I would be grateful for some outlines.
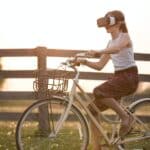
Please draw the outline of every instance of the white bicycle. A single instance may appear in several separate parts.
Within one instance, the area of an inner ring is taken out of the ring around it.
[[[18,150],[81,150],[89,150],[93,149],[89,145],[90,139],[90,135],[89,120],[93,121],[102,136],[103,136],[105,145],[110,149],[115,150],[117,149],[122,150],[129,150],[138,149],[149,150],[150,146],[150,108],[150,98],[144,98],[137,100],[128,106],[123,105],[125,104],[120,104],[126,112],[130,115],[132,115],[135,121],[132,131],[122,140],[119,135],[120,122],[119,118],[115,112],[111,110],[107,110],[102,112],[94,105],[93,100],[82,88],[79,84],[79,78],[80,74],[74,61],[67,60],[67,61],[61,64],[61,69],[55,71],[54,77],[51,81],[53,82],[49,84],[50,88],[47,92],[51,95],[46,99],[39,100],[27,108],[23,113],[17,125],[16,130],[16,144]],[[64,94],[66,92],[68,85],[68,80],[70,72],[66,71],[66,68],[70,68],[73,69],[75,77],[72,80],[70,93]],[[42,128],[39,122],[39,115],[40,117],[39,108],[44,106],[47,112],[42,118],[43,127]],[[88,107],[90,105],[99,113],[100,117],[100,122],[95,118],[91,112]],[[81,56],[84,56],[79,54],[75,59],[77,59]],[[54,93],[53,95],[50,93]]]

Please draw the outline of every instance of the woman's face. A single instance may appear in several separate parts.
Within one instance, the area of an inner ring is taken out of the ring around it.
[[[112,26],[109,26],[109,25],[105,27],[105,28],[108,34],[109,33],[113,33],[118,32],[120,28],[120,24],[116,24]]]

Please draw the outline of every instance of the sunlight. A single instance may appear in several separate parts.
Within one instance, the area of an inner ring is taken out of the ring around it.
[[[82,50],[101,49],[105,48],[110,37],[106,32],[105,29],[98,29],[96,23],[97,17],[104,16],[106,12],[111,10],[118,9],[123,11],[126,17],[127,24],[134,46],[134,51],[142,53],[150,53],[149,35],[149,31],[150,21],[146,18],[150,18],[150,13],[149,6],[150,2],[146,0],[139,0],[138,2],[135,0],[127,0],[125,1],[121,0],[116,0],[114,3],[114,0],[105,1],[97,0],[71,0],[73,1],[65,0],[29,0],[12,0],[7,0],[3,1],[0,1],[0,16],[1,20],[0,37],[0,48],[34,48],[38,46],[43,46],[48,48],[63,49],[78,49]],[[30,70],[37,69],[36,58],[15,58],[2,58],[3,62],[3,67],[6,71],[7,69],[14,70]],[[59,65],[60,60],[62,59],[52,58],[51,61],[48,57],[47,62],[48,68],[54,68]],[[149,74],[147,70],[149,63],[138,62],[140,73],[144,73]],[[7,79],[7,85],[3,87],[17,86],[16,89],[21,88],[15,82],[16,79]],[[113,68],[111,62],[101,71],[108,72],[113,72]],[[22,82],[22,88],[29,89],[29,82],[26,80]],[[83,67],[82,70],[86,70],[89,68]]]
[[[2,57],[3,70],[33,70],[37,69],[37,58],[35,57],[4,57],[3,59]]]
[[[136,52],[150,52],[149,38],[149,34],[147,34],[149,29],[150,23],[147,19],[150,15],[149,11],[149,6],[150,2],[146,0],[138,0],[138,4],[136,0],[125,0],[127,1],[117,0],[114,4],[114,0],[105,1],[95,0],[74,0],[70,1],[66,0],[58,1],[60,0],[37,0],[36,2],[33,0],[27,1],[29,0],[14,0],[12,1],[8,0],[0,1],[0,16],[1,20],[0,37],[1,41],[0,46],[2,48],[30,48],[40,46],[45,46],[49,48],[53,48],[86,49],[97,49],[104,48],[107,44],[109,37],[106,33],[104,29],[98,29],[96,25],[96,21],[98,17],[103,16],[108,11],[116,9],[122,10],[125,13],[127,25],[129,29],[132,39],[134,43],[134,47]]]

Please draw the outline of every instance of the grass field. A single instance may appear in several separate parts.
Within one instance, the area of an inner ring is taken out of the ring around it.
[[[0,150],[16,150],[15,136],[16,122],[14,121],[0,121]],[[32,103],[26,102],[21,102],[21,103],[17,101],[16,103],[12,102],[8,103],[1,103],[0,107],[0,111],[3,112],[5,112],[10,111],[10,106],[13,106],[10,112],[23,112],[24,109],[28,107],[27,106],[31,104]],[[146,145],[145,148],[147,150],[149,150],[150,148],[150,139],[147,143],[147,141],[139,142],[134,142],[133,144],[129,144],[126,150],[140,149],[141,145]],[[66,139],[68,143],[65,149],[62,150],[79,150],[75,148],[76,143],[72,144],[70,144],[70,139],[73,139],[74,134],[73,136],[67,137],[63,137],[65,141]],[[54,148],[50,150],[59,150],[55,148],[56,145],[54,143]],[[92,150],[91,145],[90,146],[89,150]],[[62,141],[61,137],[60,139],[60,143]],[[107,125],[106,127],[105,125],[106,129],[108,129]],[[145,109],[143,112],[146,111]],[[41,149],[44,150],[46,149]],[[149,110],[148,111],[149,113]]]
[[[16,150],[15,136],[15,132],[16,122],[12,122],[8,121],[10,122],[6,121],[8,122],[0,122],[0,150]],[[72,144],[70,143],[70,139],[75,139],[75,135],[71,134],[73,135],[69,137],[67,136],[68,137],[63,137],[63,140],[61,139],[62,138],[58,139],[61,146],[61,143],[64,140],[67,141],[66,147],[63,150],[78,150],[78,148],[76,149],[76,143],[74,140],[74,144]],[[132,150],[136,148],[136,149],[140,149],[141,145],[145,144],[145,149],[148,150],[149,150],[150,146],[150,139],[149,141],[145,141],[141,143],[142,142],[136,142],[133,144],[129,144],[126,150]],[[57,147],[57,144],[56,146],[54,142],[52,150],[59,150],[55,147]],[[93,150],[92,149],[90,144],[89,148],[90,146],[89,150]]]
[[[16,150],[15,137],[15,132],[16,122],[0,122],[0,150]]]

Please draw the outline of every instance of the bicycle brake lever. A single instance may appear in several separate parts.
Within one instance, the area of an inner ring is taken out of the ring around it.
[[[77,58],[76,58],[72,60],[69,60],[69,63],[73,65],[71,66],[80,66],[80,63],[75,61],[77,61]]]

